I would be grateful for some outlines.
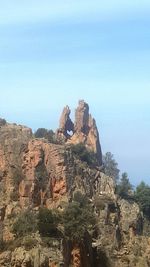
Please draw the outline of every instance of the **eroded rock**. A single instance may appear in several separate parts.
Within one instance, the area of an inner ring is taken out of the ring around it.
[[[92,117],[89,113],[89,107],[87,103],[82,100],[80,100],[77,108],[75,112],[75,123],[73,124],[69,116],[70,114],[70,110],[68,106],[64,108],[64,109],[61,116],[59,129],[57,130],[57,134],[58,140],[61,136],[61,139],[70,144],[76,144],[83,143],[87,148],[88,149],[96,154],[98,163],[101,167],[102,163],[102,155],[100,143],[99,139],[99,135],[95,120]],[[67,133],[69,132],[72,131],[72,136]]]

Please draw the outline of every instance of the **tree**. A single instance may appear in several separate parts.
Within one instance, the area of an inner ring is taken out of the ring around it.
[[[114,179],[116,182],[119,178],[119,174],[120,170],[118,168],[118,163],[115,161],[114,156],[111,152],[107,152],[103,157],[103,161],[104,169],[105,174],[114,178]]]
[[[38,128],[36,132],[34,134],[36,138],[43,138],[47,139],[50,143],[55,143],[55,134],[52,130],[48,130],[44,128]]]
[[[89,201],[86,195],[82,194],[81,191],[76,191],[74,194],[73,201],[79,203],[80,207],[86,207],[89,203]]]
[[[149,220],[150,218],[150,186],[149,186],[142,181],[137,187],[135,193],[135,198],[144,214]]]
[[[82,161],[86,162],[88,165],[92,165],[92,166],[98,163],[97,162],[96,156],[94,152],[90,151],[86,148],[84,144],[80,143],[79,144],[73,145],[71,145],[71,150],[74,156]]]
[[[120,181],[116,188],[116,191],[118,194],[119,195],[123,198],[129,198],[130,196],[130,194],[129,194],[132,189],[132,186],[129,180],[128,175],[125,171],[123,174],[122,172],[122,176]]]
[[[53,237],[57,236],[58,233],[57,226],[60,219],[57,216],[53,211],[46,208],[40,208],[38,216],[38,227],[39,233],[43,236],[48,236]]]
[[[16,220],[13,225],[12,228],[13,233],[18,237],[21,237],[29,234],[32,233],[36,232],[37,228],[37,224],[36,215],[32,212],[28,210],[27,210],[23,212],[22,212]]]
[[[85,200],[83,196],[84,202],[84,206],[81,200],[81,195],[78,194],[78,198],[76,194],[75,199],[73,202],[69,203],[65,210],[64,211],[63,217],[64,233],[67,238],[72,241],[78,243],[82,242],[81,241],[84,237],[85,233],[91,230],[95,224],[96,220],[91,207]]]

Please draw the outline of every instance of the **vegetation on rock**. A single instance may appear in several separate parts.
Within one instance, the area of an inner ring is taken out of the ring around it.
[[[17,218],[12,227],[12,231],[16,236],[17,237],[21,237],[37,231],[37,220],[36,216],[32,211],[28,210],[25,211],[19,214],[18,218]]]
[[[132,188],[132,186],[129,180],[128,175],[125,171],[123,174],[122,172],[122,176],[119,182],[116,187],[116,193],[121,197],[126,199],[130,198],[131,194],[130,195]]]
[[[53,211],[46,208],[40,208],[38,216],[38,223],[37,223],[39,232],[41,235],[42,236],[48,236],[55,237],[59,235],[58,228],[58,224],[60,221],[60,216]]]
[[[107,152],[103,157],[103,161],[104,171],[107,176],[113,177],[116,182],[117,182],[119,178],[119,174],[120,170],[118,168],[118,164],[114,158],[114,156],[111,152]]]
[[[5,119],[0,118],[0,126],[3,126],[7,123]]]
[[[48,130],[44,128],[38,128],[34,134],[35,137],[38,138],[43,138],[47,139],[50,143],[56,143],[55,132],[54,134],[53,130]]]
[[[75,195],[73,201],[67,205],[66,209],[64,211],[63,218],[64,230],[64,234],[69,240],[74,241],[78,243],[80,243],[83,238],[84,238],[85,233],[91,231],[95,225],[96,221],[92,208],[85,196],[84,196],[80,193],[77,194],[79,195]]]
[[[94,152],[90,151],[86,148],[84,144],[80,143],[79,144],[73,145],[71,145],[71,150],[74,156],[82,161],[86,162],[88,165],[92,166],[98,163],[97,162],[96,156]]]
[[[143,182],[141,182],[137,187],[135,191],[135,199],[138,203],[140,206],[141,210],[142,210],[144,215],[149,219],[150,219],[150,186],[149,186]]]

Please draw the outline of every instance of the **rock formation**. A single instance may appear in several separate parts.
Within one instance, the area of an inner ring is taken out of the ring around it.
[[[73,123],[70,118],[70,112],[71,112],[68,106],[64,107],[60,120],[59,129],[59,133],[62,133],[65,137],[69,137],[69,132],[72,131],[72,132],[74,131],[74,127]]]
[[[101,150],[99,141],[99,137],[95,121],[89,114],[89,107],[84,101],[80,101],[75,116],[75,124],[72,123],[69,116],[71,112],[67,106],[64,110],[60,122],[60,127],[57,134],[65,137],[64,143],[60,144],[49,143],[46,139],[34,138],[31,129],[26,127],[14,124],[2,123],[0,127],[0,239],[0,267],[52,267],[57,266],[72,267],[142,267],[146,267],[150,266],[150,237],[143,234],[143,218],[138,205],[131,199],[121,199],[115,192],[115,184],[113,178],[105,175],[99,167],[90,166],[74,156],[69,144],[84,143],[87,148],[95,152],[99,160],[99,165],[101,165]],[[93,207],[94,212],[97,219],[97,224],[94,234],[90,236],[86,236],[80,245],[69,243],[61,237],[51,239],[49,247],[45,245],[40,237],[39,233],[35,233],[32,237],[38,243],[28,250],[22,243],[20,245],[13,243],[14,239],[12,232],[12,225],[21,211],[30,209],[36,212],[43,206],[49,209],[58,209],[62,210],[68,202],[72,201],[73,196],[78,190],[87,196]],[[1,247],[1,238],[8,244],[5,248]],[[68,131],[72,131],[72,136],[69,136]]]
[[[68,106],[64,108],[60,119],[60,123],[59,128],[57,131],[57,136],[61,137],[62,139],[64,136],[65,141],[70,144],[77,144],[82,143],[91,151],[95,153],[97,157],[98,163],[101,167],[102,163],[102,155],[100,143],[99,139],[99,135],[95,120],[92,117],[89,113],[89,107],[87,103],[82,100],[80,100],[77,108],[75,112],[75,121],[74,125],[70,118],[70,110]],[[70,132],[71,130],[73,134],[71,136],[67,133]]]

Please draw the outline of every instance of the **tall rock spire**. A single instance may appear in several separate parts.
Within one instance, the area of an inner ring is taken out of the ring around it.
[[[102,163],[102,155],[100,143],[99,139],[99,135],[95,120],[92,117],[89,113],[89,107],[87,103],[83,100],[80,100],[77,108],[75,111],[75,121],[74,125],[70,118],[70,110],[68,106],[64,108],[60,119],[60,123],[59,128],[57,132],[62,135],[64,136],[66,142],[69,143],[74,144],[83,143],[87,148],[88,149],[92,151],[96,154],[98,163],[101,167]],[[70,136],[67,131],[72,131],[73,134]]]

